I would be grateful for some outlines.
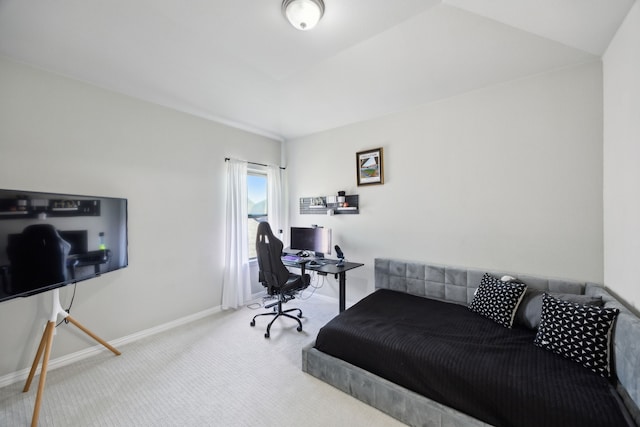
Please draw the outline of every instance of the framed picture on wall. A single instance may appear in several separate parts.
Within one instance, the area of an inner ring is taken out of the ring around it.
[[[357,169],[357,185],[360,186],[365,185],[384,184],[383,148],[378,148],[359,152],[356,153]]]

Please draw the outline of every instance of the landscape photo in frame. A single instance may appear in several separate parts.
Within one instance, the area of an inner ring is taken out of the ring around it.
[[[363,185],[384,184],[383,153],[383,148],[377,148],[375,149],[367,150],[356,153],[357,169],[357,185],[359,186]]]

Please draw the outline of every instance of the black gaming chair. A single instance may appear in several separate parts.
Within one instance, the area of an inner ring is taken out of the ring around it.
[[[278,307],[270,312],[262,313],[253,317],[250,325],[255,327],[255,319],[259,316],[275,316],[267,326],[265,338],[270,338],[270,329],[275,320],[281,315],[298,321],[298,331],[302,331],[302,322],[298,319],[302,317],[302,311],[298,308],[282,310],[282,304],[295,298],[295,293],[307,287],[310,282],[310,276],[306,274],[299,275],[289,272],[281,260],[283,243],[273,235],[270,225],[266,222],[262,222],[258,225],[256,241],[256,249],[259,268],[259,280],[267,289],[267,293],[272,296],[277,295],[278,301],[264,307],[267,308]],[[299,311],[297,317],[287,314],[293,311]]]
[[[9,283],[11,293],[27,293],[43,286],[61,283],[67,281],[67,273],[66,262],[71,245],[61,237],[55,227],[49,224],[34,224],[26,227],[20,235],[16,235],[8,245],[7,252],[10,261],[9,274],[10,278]]]

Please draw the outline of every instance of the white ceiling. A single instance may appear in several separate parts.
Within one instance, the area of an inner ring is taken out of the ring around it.
[[[0,54],[32,65],[165,106],[280,139],[290,139],[406,109],[482,87],[596,59],[602,55],[635,0],[325,0],[326,14],[316,29],[305,32],[294,30],[281,15],[280,0],[0,0]]]

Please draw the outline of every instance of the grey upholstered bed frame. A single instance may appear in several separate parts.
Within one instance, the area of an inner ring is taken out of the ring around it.
[[[496,276],[511,275],[525,282],[529,287],[554,292],[596,295],[602,296],[606,306],[619,308],[621,312],[616,322],[613,335],[614,365],[619,381],[618,390],[636,424],[640,426],[640,362],[640,320],[601,286],[595,284],[520,274],[431,264],[388,259],[375,259],[375,287],[396,290],[420,296],[444,300],[465,305],[471,302],[475,290],[485,271]],[[312,342],[302,350],[302,370],[411,426],[435,426],[439,427],[486,426],[487,424],[458,411],[415,393],[348,363],[318,351]]]

